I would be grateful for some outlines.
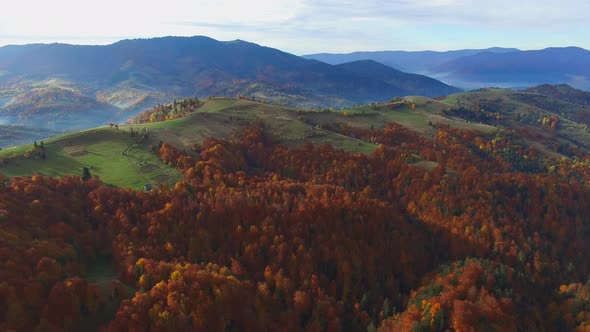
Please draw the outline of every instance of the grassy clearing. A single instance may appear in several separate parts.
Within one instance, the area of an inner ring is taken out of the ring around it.
[[[458,104],[459,100],[461,100],[464,96],[467,93],[458,93],[460,94],[455,94],[447,96],[446,98],[442,100],[442,102],[451,106],[454,106]]]
[[[410,129],[422,133],[427,133],[430,129],[428,122],[430,121],[430,117],[428,113],[422,110],[417,109],[413,110],[408,107],[404,107],[404,108],[384,113],[384,116],[387,120],[387,122],[395,122],[400,124]]]
[[[157,156],[152,153],[144,146],[134,146],[134,139],[124,132],[115,132],[105,127],[93,130],[63,136],[44,141],[47,158],[43,160],[39,160],[19,158],[11,159],[6,166],[0,167],[0,171],[8,176],[16,176],[38,174],[50,176],[81,175],[83,167],[89,167],[92,175],[98,176],[105,183],[127,188],[140,189],[146,184],[158,185],[163,183],[173,185],[180,178],[180,174],[175,170],[162,163]],[[16,154],[21,154],[31,149],[31,144],[13,149],[0,151],[0,158]],[[126,155],[121,155],[122,151],[127,151]],[[154,166],[146,169],[147,164]]]
[[[369,155],[373,153],[377,147],[377,145],[366,142],[362,140],[354,139],[346,136],[331,132],[325,131],[320,131],[324,134],[323,136],[313,137],[306,140],[317,145],[329,144],[333,146],[334,148],[352,152],[355,153],[359,153]]]
[[[218,112],[222,110],[227,109],[233,106],[240,101],[233,98],[226,98],[218,97],[216,98],[212,98],[208,100],[205,100],[203,105],[199,108],[199,112]]]
[[[492,88],[488,88],[467,92],[459,93],[447,96],[444,100],[440,102],[453,106],[465,101],[465,99],[472,99],[474,100],[494,98],[501,98],[507,96],[515,91],[510,89]]]
[[[421,160],[411,164],[411,165],[422,168],[428,171],[431,171],[440,165],[437,162],[425,160]]]

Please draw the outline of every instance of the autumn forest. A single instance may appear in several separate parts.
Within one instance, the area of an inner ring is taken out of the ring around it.
[[[183,178],[174,186],[163,185],[151,191],[137,191],[104,185],[98,178],[31,176],[0,179],[0,330],[31,331],[148,331],[590,331],[590,203],[590,155],[578,150],[576,159],[553,158],[541,161],[538,152],[511,139],[511,133],[493,136],[436,124],[432,140],[393,122],[381,129],[362,129],[339,124],[330,130],[379,145],[371,155],[356,154],[324,145],[285,146],[276,142],[263,123],[254,123],[227,139],[209,138],[187,151],[162,142],[150,148],[165,163],[181,172]],[[113,266],[113,277],[99,282],[92,275],[97,265]],[[420,155],[434,167],[413,162]]]

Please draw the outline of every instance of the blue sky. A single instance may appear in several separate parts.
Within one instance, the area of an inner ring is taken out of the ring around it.
[[[349,52],[359,50],[441,50],[468,48],[483,48],[495,46],[537,49],[553,46],[577,46],[590,49],[590,21],[586,18],[590,10],[590,0],[522,0],[517,2],[510,0],[478,1],[474,0],[436,0],[426,1],[394,0],[387,1],[379,0],[267,0],[247,1],[225,0],[210,1],[178,0],[103,0],[99,1],[61,0],[8,0],[2,6],[0,17],[0,45],[39,42],[63,42],[79,44],[108,44],[121,39],[141,37],[206,35],[221,40],[242,39],[277,48],[299,55],[320,52]]]

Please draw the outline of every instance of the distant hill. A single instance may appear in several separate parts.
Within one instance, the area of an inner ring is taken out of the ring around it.
[[[373,60],[378,62],[403,71],[413,73],[425,73],[429,72],[431,68],[462,57],[477,54],[483,52],[501,53],[518,51],[518,49],[510,48],[500,48],[474,49],[456,50],[443,52],[429,51],[386,51],[364,52],[356,52],[345,54],[338,54],[324,53],[305,55],[303,57],[309,59],[313,59],[334,65],[363,60]]]
[[[549,48],[541,50],[500,53],[485,52],[460,58],[435,67],[430,71],[436,73],[442,73],[452,81],[460,81],[469,84],[493,84],[505,86],[527,86],[549,83],[553,84],[566,83],[578,88],[590,89],[590,51],[574,47],[566,48]]]
[[[105,46],[78,46],[57,44],[24,46],[16,52],[0,52],[0,68],[12,74],[25,76],[31,78],[44,78],[48,76],[61,75],[71,79],[88,83],[100,88],[108,87],[128,81],[138,83],[164,92],[182,95],[206,94],[221,94],[226,91],[239,92],[239,87],[254,81],[290,82],[307,85],[324,93],[335,93],[333,86],[342,80],[355,78],[348,74],[321,63],[306,61],[296,56],[272,49],[241,41],[222,42],[206,37],[169,37],[165,38],[128,40]],[[388,87],[383,84],[362,81],[353,86],[341,87],[349,91],[355,88],[365,88],[375,94],[384,93]],[[363,91],[353,90],[359,94]]]
[[[347,62],[362,60],[373,60],[406,72],[418,73],[427,75],[458,87],[466,89],[474,89],[493,86],[519,88],[534,86],[546,83],[555,84],[567,84],[580,89],[590,90],[590,51],[574,47],[550,48],[541,50],[525,51],[507,48],[493,48],[481,50],[463,50],[443,52],[434,52],[430,51],[418,52],[391,51],[375,52],[359,52],[347,54],[315,54],[303,56],[309,59],[314,59],[332,64],[339,64]]]
[[[58,87],[45,87],[33,89],[16,94],[9,103],[0,108],[0,119],[5,123],[58,130],[82,129],[117,120],[120,109],[110,104],[100,102],[93,98],[86,96],[74,91]]]
[[[469,121],[484,123],[488,125],[500,126],[526,133],[528,143],[547,153],[553,153],[562,150],[564,146],[572,146],[590,152],[590,108],[587,104],[590,100],[585,92],[581,91],[576,96],[577,101],[573,103],[571,97],[562,98],[556,95],[548,95],[540,93],[540,91],[570,91],[569,97],[577,90],[565,85],[550,86],[543,85],[538,87],[525,90],[517,90],[493,88],[481,89],[449,96],[442,102],[453,105],[453,110],[446,112],[448,116],[459,117]]]
[[[439,81],[423,75],[409,74],[390,67],[372,60],[363,60],[337,65],[337,67],[363,76],[376,78],[394,86],[398,87],[402,90],[404,95],[415,95],[433,97],[447,95],[459,92],[460,89],[450,86]]]
[[[369,103],[406,95],[442,95],[456,90],[436,80],[411,78],[400,79],[406,74],[387,68],[388,74],[384,78],[374,70],[370,73],[350,67],[333,66],[316,60],[309,60],[278,50],[239,40],[224,42],[205,37],[166,37],[164,38],[127,40],[104,46],[83,46],[60,44],[42,44],[0,47],[0,116],[10,123],[64,129],[80,129],[102,124],[109,121],[124,121],[146,109],[183,97],[232,96],[242,95],[274,103],[307,108],[338,107]]]
[[[30,143],[33,141],[45,139],[49,137],[54,136],[59,134],[59,132],[50,130],[48,129],[32,128],[20,126],[12,126],[0,125],[0,149],[8,147]]]
[[[526,92],[536,93],[548,96],[554,98],[585,106],[590,106],[590,92],[579,90],[565,84],[557,85],[544,84],[542,85],[527,89]]]

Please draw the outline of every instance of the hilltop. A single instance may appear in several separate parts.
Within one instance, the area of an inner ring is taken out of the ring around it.
[[[557,85],[546,84],[526,89],[526,92],[539,93],[537,94],[545,95],[552,98],[559,99],[572,103],[578,104],[584,106],[590,106],[590,92],[577,89],[565,84]]]

